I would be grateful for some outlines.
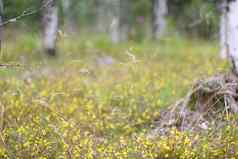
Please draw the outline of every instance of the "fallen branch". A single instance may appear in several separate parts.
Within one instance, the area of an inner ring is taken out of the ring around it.
[[[215,128],[221,127],[225,125],[224,123],[238,124],[236,121],[229,121],[231,116],[238,113],[238,77],[231,73],[223,74],[217,75],[201,81],[197,82],[187,94],[186,96],[168,108],[161,112],[161,116],[156,122],[156,127],[151,134],[158,135],[165,135],[169,132],[171,128],[176,128],[181,131],[192,131],[201,132],[215,126]]]

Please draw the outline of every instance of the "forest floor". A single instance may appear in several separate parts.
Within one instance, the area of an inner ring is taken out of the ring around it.
[[[95,37],[90,39],[62,37],[59,41],[59,55],[55,58],[47,58],[40,50],[39,37],[34,34],[20,35],[16,37],[8,35],[1,56],[1,63],[6,63],[10,65],[0,69],[0,158],[108,158],[188,158],[238,158],[238,131],[237,126],[228,125],[216,131],[212,130],[205,133],[199,133],[187,131],[181,131],[175,128],[171,128],[167,135],[151,135],[151,131],[156,128],[156,124],[161,115],[161,111],[185,95],[195,81],[229,70],[229,66],[226,62],[219,59],[217,45],[213,42],[207,42],[199,40],[174,37],[166,39],[160,43],[147,41],[138,43],[133,42],[117,45],[112,44],[104,37]]]

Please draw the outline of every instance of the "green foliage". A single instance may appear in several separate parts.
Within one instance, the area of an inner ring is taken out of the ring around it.
[[[171,19],[173,19],[175,26],[180,30],[185,32],[189,34],[190,35],[195,35],[199,37],[206,38],[212,38],[217,37],[217,35],[219,31],[219,15],[220,15],[217,7],[217,3],[213,1],[192,0],[188,1],[186,1],[174,0],[170,2],[170,11]]]
[[[5,20],[16,17],[17,16],[21,14],[25,11],[34,10],[38,9],[40,5],[41,5],[39,0],[8,0],[3,2],[4,4],[4,18]],[[32,25],[32,22],[37,22],[36,18],[37,19],[39,19],[39,15],[40,13],[30,16],[28,17],[27,18],[25,22],[24,19],[22,23],[31,22]]]

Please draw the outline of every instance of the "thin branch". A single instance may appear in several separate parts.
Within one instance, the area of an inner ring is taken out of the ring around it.
[[[17,67],[23,67],[25,65],[19,64],[1,64],[0,62],[0,68],[4,68]]]
[[[14,23],[21,19],[37,13],[41,11],[45,8],[46,8],[51,5],[52,1],[48,1],[47,3],[43,4],[40,8],[32,10],[26,10],[24,11],[19,15],[13,18],[11,18],[5,21],[0,24],[0,27],[4,26],[10,23]]]

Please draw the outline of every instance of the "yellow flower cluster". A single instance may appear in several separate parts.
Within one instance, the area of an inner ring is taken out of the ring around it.
[[[33,61],[32,68],[9,72],[1,70],[0,91],[0,159],[17,158],[21,159],[30,158],[48,159],[55,158],[64,159],[69,158],[80,159],[193,159],[234,158],[238,158],[238,131],[236,126],[230,126],[214,134],[195,134],[172,129],[167,136],[161,136],[153,138],[148,137],[148,131],[155,127],[154,123],[161,115],[160,110],[183,95],[193,80],[199,78],[200,74],[211,74],[218,70],[223,70],[227,66],[213,56],[210,52],[216,52],[216,48],[204,43],[194,44],[188,41],[183,42],[182,46],[176,42],[174,48],[170,45],[146,44],[133,44],[133,50],[139,62],[132,62],[124,52],[129,48],[131,44],[114,47],[99,47],[97,42],[92,42],[92,47],[88,48],[84,40],[77,44],[73,41],[65,41],[60,44],[62,52],[69,53],[64,55],[64,62],[58,62],[47,61],[51,66],[38,65],[37,60]],[[114,64],[102,66],[96,62],[98,57],[94,52],[112,52],[108,56],[115,58]],[[5,62],[9,59],[21,59],[13,52],[26,52],[31,50],[11,50],[5,56]],[[79,57],[78,52],[82,52],[85,56]],[[31,59],[37,59],[33,54]],[[68,52],[76,52],[78,54],[72,54]],[[81,59],[76,60],[71,57]]]

